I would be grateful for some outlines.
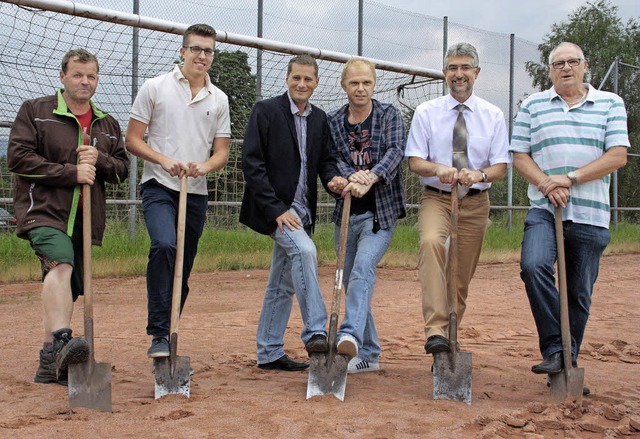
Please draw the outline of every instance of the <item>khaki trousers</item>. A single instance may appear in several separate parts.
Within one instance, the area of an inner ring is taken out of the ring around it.
[[[418,226],[420,234],[418,269],[422,293],[422,310],[425,324],[424,328],[426,337],[441,335],[448,339],[448,318],[450,310],[447,299],[446,265],[447,259],[447,240],[450,234],[451,222],[451,194],[440,193],[425,189],[422,197],[419,211]],[[461,322],[465,311],[469,284],[474,274],[481,251],[483,239],[487,227],[490,205],[488,191],[471,196],[465,196],[459,203],[458,228],[457,312],[458,322]]]

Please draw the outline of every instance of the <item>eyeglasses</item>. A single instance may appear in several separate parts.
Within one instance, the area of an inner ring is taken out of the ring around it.
[[[584,59],[582,58],[578,58],[580,59],[572,59],[560,61],[552,62],[551,65],[553,68],[559,70],[559,69],[563,69],[565,65],[565,63],[569,65],[572,68],[578,66]]]
[[[214,50],[209,48],[202,48],[198,46],[183,46],[183,48],[188,49],[189,49],[191,53],[197,56],[199,56],[203,51],[207,57],[212,57],[214,54]]]
[[[447,65],[446,70],[450,72],[455,72],[460,69],[464,72],[470,72],[470,71],[475,69],[475,67],[471,65],[465,64],[464,64],[460,66],[458,65]]]

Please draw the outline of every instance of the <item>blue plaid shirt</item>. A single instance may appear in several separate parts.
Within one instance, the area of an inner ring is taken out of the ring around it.
[[[401,166],[404,157],[405,141],[405,127],[401,112],[391,104],[384,104],[372,98],[373,110],[371,136],[373,151],[373,167],[371,171],[381,179],[374,185],[376,205],[376,215],[381,229],[386,229],[394,225],[398,219],[406,216],[406,205]],[[341,176],[347,178],[356,171],[351,156],[348,136],[345,130],[345,119],[348,115],[348,104],[327,115],[332,137],[332,153],[337,159],[337,165]],[[343,205],[343,199],[338,199],[333,215],[333,223],[340,224]]]

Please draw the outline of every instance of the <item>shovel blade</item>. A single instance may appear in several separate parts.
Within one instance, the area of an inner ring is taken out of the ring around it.
[[[444,399],[464,402],[471,405],[472,399],[472,356],[470,352],[444,352],[434,354],[433,385],[433,399]]]
[[[575,398],[577,403],[581,404],[583,395],[584,377],[584,368],[579,368],[571,367],[558,374],[549,375],[550,381],[550,386],[552,398],[555,402],[563,402],[568,394]]]
[[[190,357],[186,356],[175,356],[175,364],[173,368],[169,357],[154,359],[155,389],[155,400],[167,395],[172,394],[178,394],[185,395],[188,399],[190,396]]]
[[[77,364],[70,364],[68,372],[68,381],[69,403],[71,409],[78,407],[84,407],[96,409],[107,412],[112,412],[112,401],[111,384],[112,380],[111,367],[111,363],[97,363],[90,361]]]
[[[333,395],[341,401],[344,401],[344,396],[346,385],[348,361],[346,356],[339,354],[329,355],[331,354],[313,353],[311,357],[308,380],[307,393],[306,399],[316,396],[329,395]]]

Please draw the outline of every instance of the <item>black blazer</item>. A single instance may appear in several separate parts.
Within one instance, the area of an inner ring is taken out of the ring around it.
[[[270,235],[277,229],[276,218],[286,212],[293,203],[300,172],[301,162],[294,119],[290,109],[290,103],[287,93],[280,96],[257,102],[254,106],[245,132],[242,159],[242,168],[246,184],[240,214],[240,222],[261,234]],[[306,147],[308,176],[307,181],[307,198],[312,216],[312,227],[315,222],[317,202],[317,178],[319,175],[324,188],[330,193],[326,185],[334,176],[339,175],[335,160],[330,153],[331,138],[325,112],[313,105],[312,110],[307,119],[307,143]]]

